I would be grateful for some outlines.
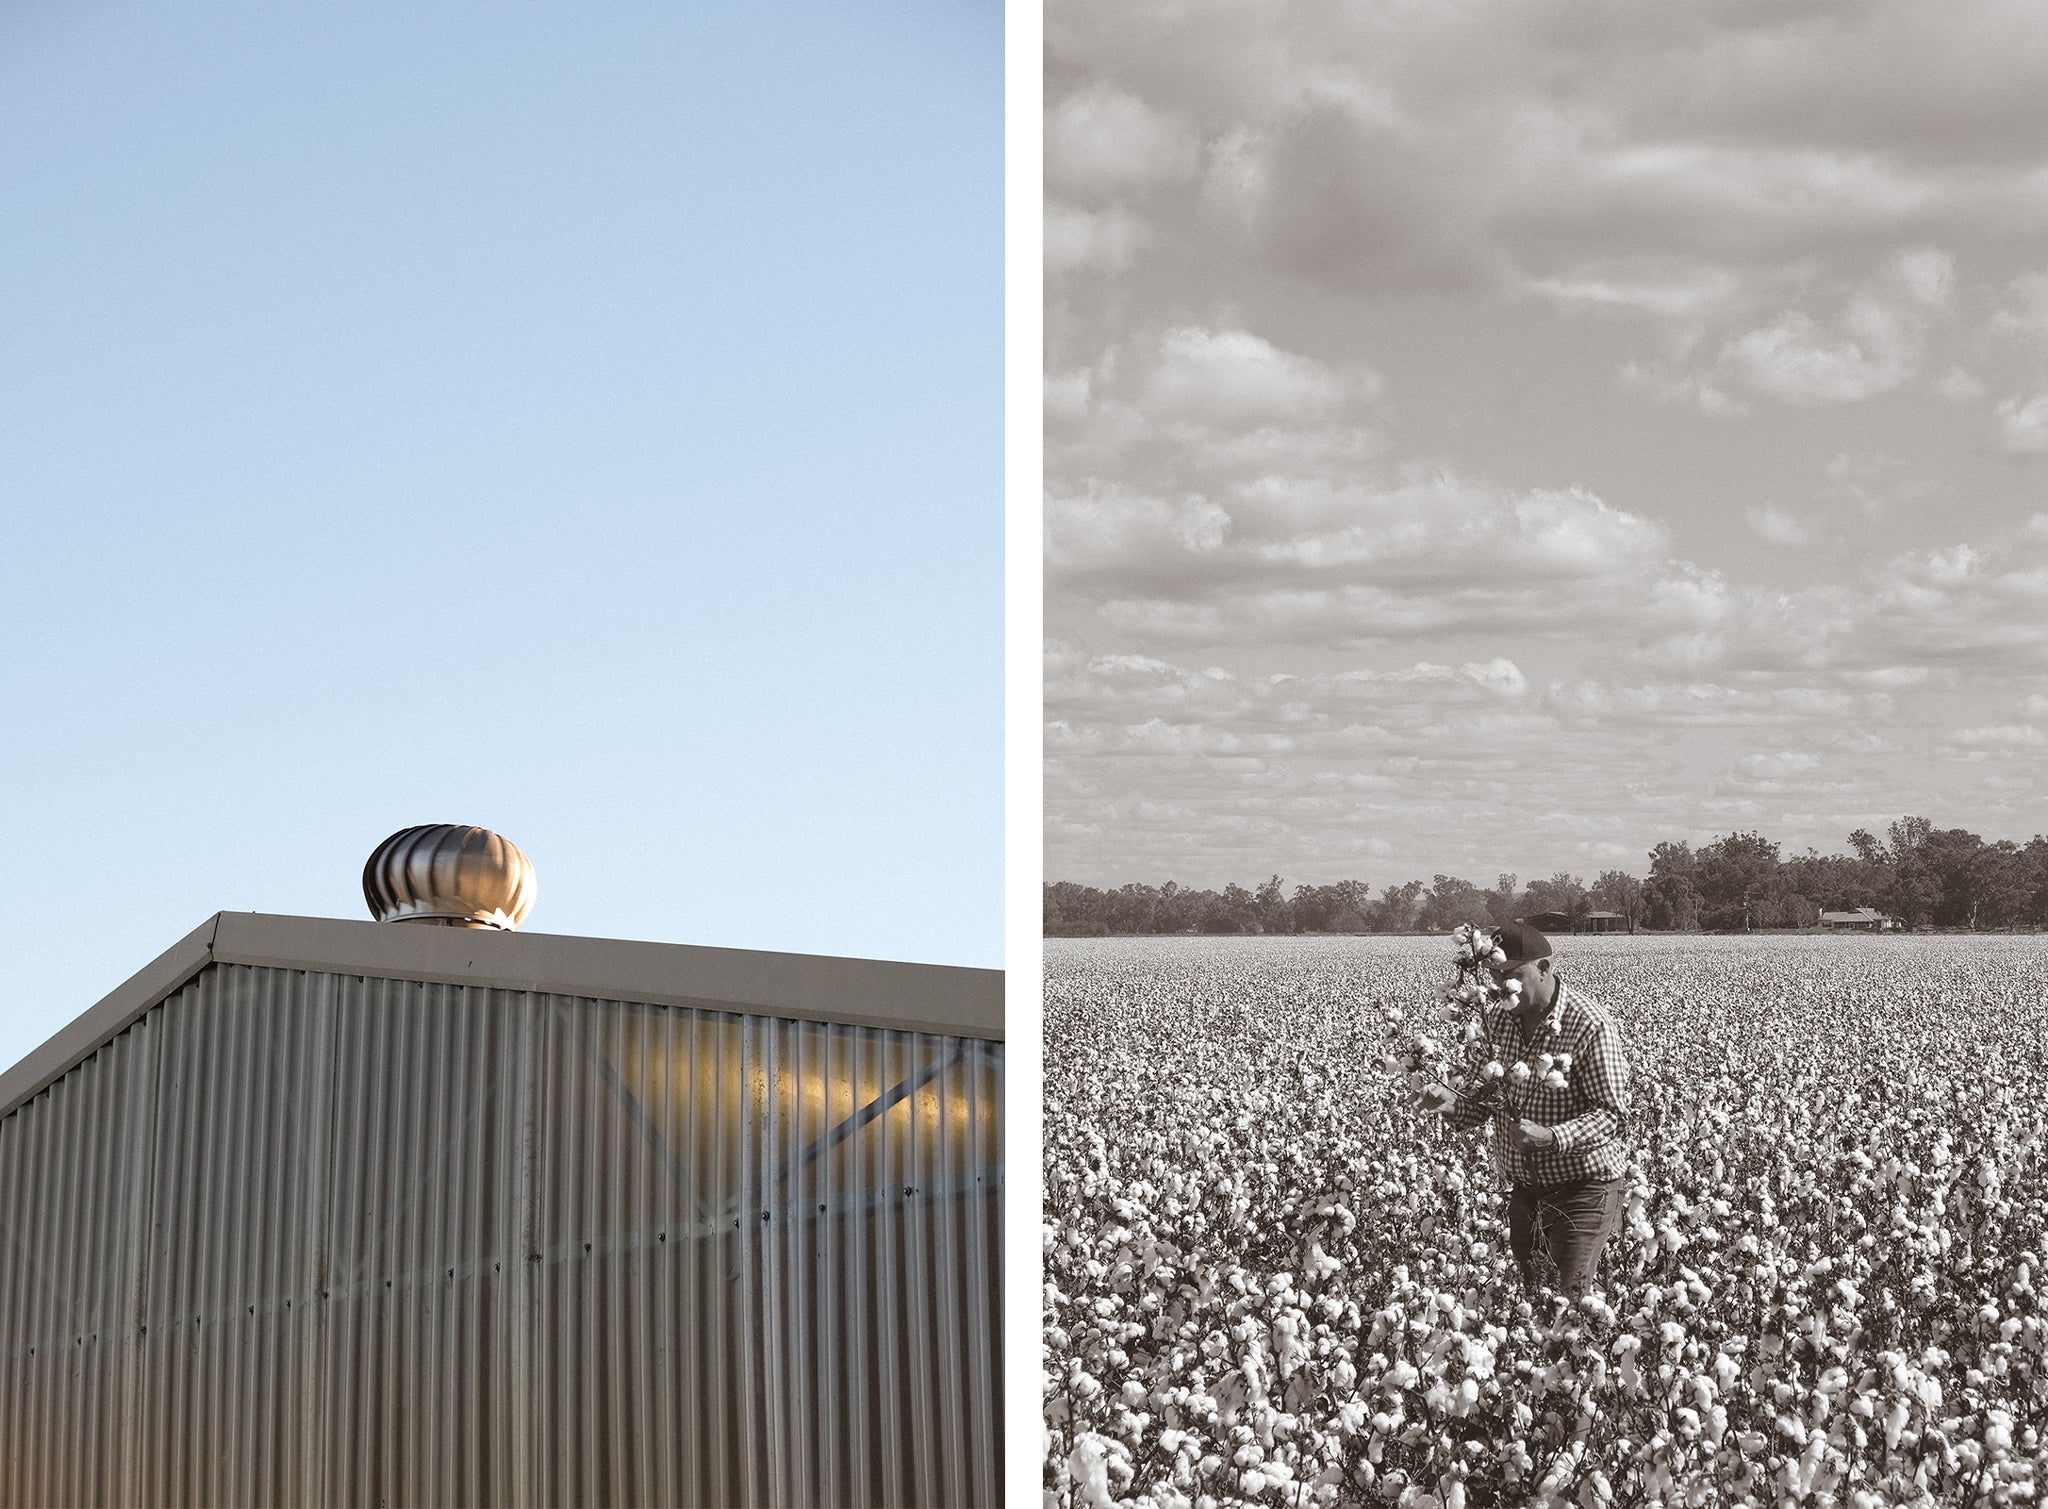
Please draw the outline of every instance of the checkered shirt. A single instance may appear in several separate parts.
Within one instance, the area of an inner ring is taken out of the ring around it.
[[[1625,1174],[1629,1069],[1616,1023],[1595,1000],[1560,981],[1551,1010],[1533,1032],[1525,1033],[1515,1007],[1505,1004],[1484,1007],[1481,1020],[1489,1055],[1509,1067],[1540,1052],[1572,1054],[1572,1063],[1565,1089],[1545,1088],[1533,1077],[1519,1087],[1510,1084],[1504,1110],[1493,1118],[1491,1155],[1504,1180],[1517,1186],[1546,1186],[1589,1178],[1612,1179]],[[1552,1147],[1523,1150],[1515,1146],[1508,1131],[1521,1118],[1552,1127],[1557,1140]],[[1476,1128],[1492,1114],[1484,1105],[1462,1095],[1444,1114],[1450,1125],[1462,1129]]]

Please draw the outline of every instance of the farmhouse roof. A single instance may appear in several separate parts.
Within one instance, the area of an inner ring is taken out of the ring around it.
[[[1868,906],[1850,910],[1822,911],[1820,917],[1823,922],[1879,922],[1887,920],[1887,915]]]
[[[1003,1040],[1003,971],[997,970],[537,933],[437,927],[222,911],[213,916],[0,1075],[0,1118],[10,1114],[211,965],[230,964],[524,991]]]

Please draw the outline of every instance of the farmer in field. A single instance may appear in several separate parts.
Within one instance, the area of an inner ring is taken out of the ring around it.
[[[1530,1292],[1549,1284],[1575,1299],[1584,1294],[1605,1246],[1620,1223],[1623,1208],[1628,1068],[1617,1025],[1600,1005],[1560,979],[1547,937],[1525,923],[1511,922],[1495,930],[1495,949],[1505,957],[1489,966],[1495,980],[1520,994],[1483,1009],[1482,1024],[1488,1052],[1504,1069],[1505,1093],[1494,1103],[1439,1083],[1426,1087],[1421,1101],[1455,1128],[1470,1129],[1492,1119],[1492,1156],[1508,1187],[1509,1246]]]

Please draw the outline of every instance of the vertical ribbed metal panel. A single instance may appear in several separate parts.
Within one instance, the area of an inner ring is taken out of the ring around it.
[[[965,1039],[513,991],[214,965],[0,1126],[0,1504],[994,1504],[1000,1477],[1001,1046]]]
[[[0,1259],[7,1281],[0,1288],[0,1497],[10,1504],[114,1503],[124,1501],[124,1423],[133,1407],[132,1351],[126,1344],[141,1304],[135,1285],[147,1216],[149,1131],[141,1109],[152,1099],[157,1035],[145,1018],[53,1085],[37,1102],[42,1114],[17,1128],[0,1122]]]

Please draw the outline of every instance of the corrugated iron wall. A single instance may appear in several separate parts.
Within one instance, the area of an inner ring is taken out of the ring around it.
[[[974,1040],[559,996],[215,964],[0,1125],[0,1505],[404,1504],[994,1504],[1000,1496],[1001,1046]]]

